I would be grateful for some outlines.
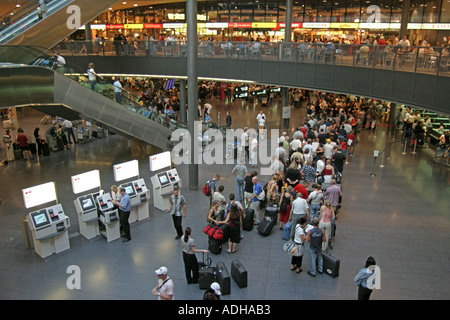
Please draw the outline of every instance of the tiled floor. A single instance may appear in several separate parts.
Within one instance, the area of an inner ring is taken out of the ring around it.
[[[355,155],[345,167],[343,207],[339,216],[333,254],[341,259],[340,275],[336,279],[324,274],[312,278],[306,272],[309,267],[309,258],[306,254],[303,261],[304,272],[297,274],[290,271],[290,257],[282,252],[281,231],[275,227],[269,237],[261,237],[256,230],[246,232],[235,254],[210,255],[214,265],[222,259],[229,268],[233,259],[239,259],[248,270],[249,286],[240,290],[232,280],[231,294],[223,296],[223,300],[356,299],[357,293],[353,278],[369,256],[373,256],[381,270],[381,289],[374,291],[371,299],[449,299],[450,215],[449,169],[433,163],[431,149],[418,149],[416,155],[404,154],[399,142],[392,145],[389,159],[385,158],[383,168],[379,167],[381,159],[373,167],[373,149],[382,150],[395,139],[385,128],[375,132],[364,131]],[[48,157],[32,161],[21,160],[0,168],[3,202],[0,207],[0,299],[156,299],[150,292],[156,282],[155,269],[162,265],[168,267],[170,276],[175,282],[175,299],[199,300],[204,293],[195,285],[186,285],[181,251],[170,216],[150,206],[150,219],[131,225],[132,241],[124,244],[120,241],[108,243],[101,237],[89,241],[75,233],[79,231],[73,200],[78,197],[72,192],[70,176],[96,169],[100,170],[102,188],[107,191],[114,182],[112,165],[134,159],[139,159],[140,175],[151,188],[148,156],[143,154],[131,157],[131,142],[117,135],[76,146],[70,150],[53,153]],[[24,206],[21,189],[49,181],[55,181],[59,200],[71,221],[70,233],[75,235],[70,241],[71,250],[42,260],[33,250],[25,248],[20,220],[29,212]],[[207,236],[201,232],[205,226],[209,200],[199,191],[189,191],[187,166],[182,165],[177,167],[185,186],[182,191],[188,202],[187,216],[183,221],[183,227],[190,226],[198,248],[207,248]],[[219,112],[224,119],[226,110],[231,110],[235,126],[254,126],[260,106],[239,102],[227,107],[217,100],[213,112],[213,120]],[[233,165],[202,165],[199,169],[199,185],[211,178],[217,172],[221,174],[226,196],[235,190],[235,179],[230,173]],[[26,108],[18,117],[19,124],[31,135],[35,126],[45,127],[39,123],[42,113]],[[69,290],[65,284],[69,276],[66,272],[69,265],[78,265],[81,271],[81,290]],[[263,109],[268,117],[268,128],[279,127],[279,106]],[[290,122],[302,120],[304,109],[294,111]]]

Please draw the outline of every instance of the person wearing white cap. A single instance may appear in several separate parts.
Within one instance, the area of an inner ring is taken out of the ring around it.
[[[151,291],[153,295],[154,295],[158,296],[158,300],[173,300],[174,296],[174,285],[172,279],[168,277],[168,269],[164,266],[163,266],[156,270],[155,271],[155,272],[158,278],[157,284],[155,288]]]
[[[208,289],[207,288],[204,294],[203,299],[204,300],[220,300],[221,292],[221,288],[219,283],[215,282],[213,282]]]

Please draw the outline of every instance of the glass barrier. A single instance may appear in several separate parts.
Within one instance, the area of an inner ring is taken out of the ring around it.
[[[14,65],[29,65],[42,66],[63,74],[78,83],[97,92],[98,93],[119,103],[115,96],[115,86],[111,83],[107,83],[103,81],[96,83],[89,83],[89,79],[88,71],[69,61],[65,60],[64,63],[59,59],[59,54],[44,48],[23,46],[0,46],[0,61],[7,64]],[[156,106],[152,108],[150,104],[143,97],[122,88],[117,87],[119,92],[121,91],[121,99],[120,104],[125,108],[127,108],[148,119],[156,122],[168,128],[172,131],[179,128],[187,129],[187,125],[181,122],[176,119],[177,115],[174,111],[165,109],[162,111],[157,109]]]
[[[311,43],[303,42],[299,43],[266,42],[199,41],[198,46],[198,58],[216,58],[248,60],[284,61],[289,62],[340,65],[393,70],[449,76],[450,67],[449,56],[450,47],[412,46],[404,47],[400,46],[386,45],[347,44],[339,43]],[[105,41],[98,39],[93,41],[63,41],[53,48],[66,55],[136,56],[187,57],[187,44],[183,41]]]

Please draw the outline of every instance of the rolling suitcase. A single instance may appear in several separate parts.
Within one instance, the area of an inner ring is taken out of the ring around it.
[[[49,156],[50,154],[50,148],[48,143],[47,142],[43,142],[45,143],[42,143],[42,152],[43,156]]]
[[[231,280],[230,275],[223,261],[219,261],[216,266],[215,273],[216,281],[219,283],[221,292],[222,295],[226,295],[230,294],[231,290]]]
[[[199,271],[202,268],[206,267],[210,267],[212,263],[211,257],[210,259],[209,257],[209,253],[206,253],[206,260],[205,257],[205,252],[203,252],[203,260],[201,261],[199,261]]]
[[[215,280],[215,271],[214,267],[209,266],[209,267],[206,266],[199,269],[199,289],[208,289],[210,286]]]
[[[63,139],[60,137],[58,137],[56,138],[57,142],[57,151],[59,151],[64,150],[64,146]]]
[[[16,142],[17,143],[13,143],[13,149],[15,160],[18,160],[23,159],[23,153],[21,149],[20,148],[20,144]]]
[[[216,254],[220,254],[222,250],[222,240],[217,240],[211,237],[209,237],[208,240],[208,249],[211,253]]]
[[[322,254],[323,258],[323,270],[332,277],[334,278],[338,276],[339,275],[340,263],[340,259],[337,258],[331,255],[326,254]]]
[[[274,218],[276,219],[278,212],[278,208],[275,204],[274,206],[267,206],[265,209],[265,217],[269,217]]]
[[[266,236],[270,235],[271,231],[276,224],[277,222],[276,218],[277,217],[273,218],[269,216],[265,216],[263,221],[259,224],[257,229],[260,234],[264,236]]]
[[[245,219],[243,216],[242,222],[243,226],[243,230],[250,231],[253,229],[254,221],[254,209],[250,208],[246,208],[245,211]]]
[[[263,221],[259,224],[257,229],[258,231],[261,235],[266,236],[270,235],[271,231],[276,224],[277,222],[277,216],[278,210],[277,206],[270,206],[265,208],[265,215]]]
[[[292,228],[292,224],[291,222],[287,222],[284,227],[283,230],[283,235],[282,239],[285,240],[289,240],[290,236],[291,228]]]
[[[248,275],[247,271],[243,265],[242,265],[238,259],[236,259],[232,261],[231,266],[231,276],[232,278],[238,286],[240,288],[242,288],[247,287],[247,283]]]
[[[29,145],[29,149],[32,155],[36,155],[37,151],[37,147],[36,143],[30,143]]]

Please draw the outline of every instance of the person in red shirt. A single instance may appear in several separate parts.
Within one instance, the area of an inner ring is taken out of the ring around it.
[[[352,156],[355,140],[354,130],[353,129],[347,137],[347,154],[348,156]]]
[[[23,156],[25,160],[27,159],[26,154],[28,153],[31,160],[33,160],[34,159],[31,153],[30,148],[28,143],[28,139],[24,132],[22,128],[18,128],[18,132],[17,141],[18,142],[23,153]]]
[[[301,193],[301,197],[306,200],[308,197],[308,192],[304,185],[301,183],[299,183],[294,189],[297,193]]]

